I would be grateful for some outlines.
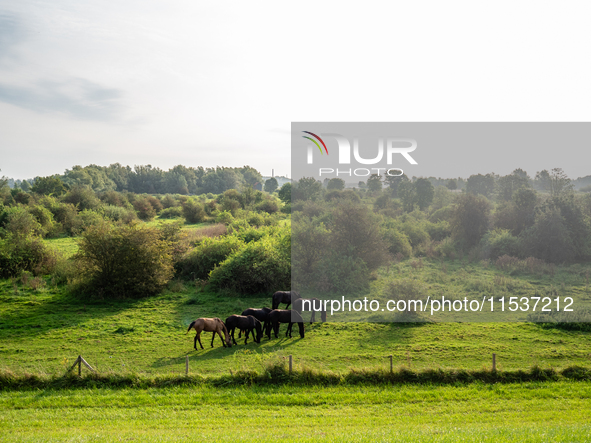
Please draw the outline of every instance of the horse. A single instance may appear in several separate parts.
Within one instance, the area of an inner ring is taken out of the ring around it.
[[[241,331],[245,331],[245,344],[246,346],[249,334],[251,331],[253,338],[256,343],[259,343],[262,336],[262,331],[261,322],[253,316],[249,315],[245,316],[239,315],[232,315],[226,319],[225,324],[234,344],[237,344],[234,338],[234,334],[236,327]],[[254,334],[256,329],[256,335]]]
[[[231,347],[232,343],[225,325],[219,318],[199,318],[191,323],[188,328],[187,333],[193,328],[196,330],[196,335],[194,341],[194,348],[197,350],[196,344],[198,340],[202,350],[204,349],[200,339],[201,332],[205,331],[208,332],[213,332],[211,347],[213,347],[214,340],[217,333],[222,341],[223,347]],[[225,338],[225,344],[222,336],[223,331]]]
[[[266,307],[260,308],[262,309],[249,308],[245,310],[241,313],[242,316],[246,316],[250,315],[254,317],[258,320],[263,324],[263,330],[265,331],[267,327],[268,321],[268,314],[273,310]],[[242,330],[239,333],[238,338],[241,338]]]
[[[278,309],[281,303],[286,303],[286,310],[292,302],[297,299],[301,298],[299,293],[295,291],[278,291],[273,294],[272,299],[272,310]]]
[[[288,327],[286,332],[286,336],[292,337],[292,326],[294,322],[298,323],[300,336],[300,337],[304,339],[305,331],[303,319],[300,314],[296,311],[288,310],[273,310],[269,315],[269,321],[272,326],[275,336],[275,338],[278,338],[278,334],[279,328],[280,323],[288,323]],[[267,331],[267,335],[270,340],[271,333],[271,327],[269,327]]]
[[[315,320],[315,316],[316,312],[320,312],[322,322],[326,322],[326,311],[321,300],[317,298],[299,298],[293,302],[293,307],[291,308],[301,314],[303,310],[304,311],[312,311],[310,322],[311,325]]]

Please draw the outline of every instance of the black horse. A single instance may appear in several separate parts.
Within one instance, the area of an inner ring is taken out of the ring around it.
[[[266,307],[260,308],[262,309],[249,308],[243,311],[241,315],[246,316],[250,315],[254,317],[258,320],[263,324],[263,330],[265,333],[269,323],[269,318],[268,316],[272,309]],[[242,330],[239,333],[238,338],[241,338]]]
[[[315,298],[308,298],[306,299],[302,298],[298,298],[300,299],[294,300],[292,309],[296,311],[300,314],[304,311],[312,311],[310,322],[310,324],[315,322],[315,318],[316,312],[320,312],[322,322],[326,322],[326,311],[324,308],[322,300]]]
[[[295,291],[278,291],[273,294],[272,299],[272,310],[278,309],[281,303],[286,303],[286,309],[292,304],[294,300],[301,298],[300,294]]]
[[[237,344],[234,337],[235,328],[237,328],[241,331],[245,331],[245,344],[247,344],[248,337],[251,332],[254,340],[256,343],[260,343],[260,340],[263,334],[260,321],[254,317],[249,315],[245,316],[236,315],[232,315],[226,319],[225,324],[234,344]]]
[[[289,310],[273,310],[269,315],[270,326],[272,325],[273,330],[276,338],[278,338],[278,334],[279,328],[280,323],[288,323],[288,327],[286,332],[286,336],[292,337],[292,327],[293,323],[298,323],[300,336],[300,337],[304,339],[305,331],[303,319],[300,314],[295,311]],[[271,334],[271,327],[268,327],[266,332],[269,339]]]

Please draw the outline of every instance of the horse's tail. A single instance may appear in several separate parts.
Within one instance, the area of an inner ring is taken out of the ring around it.
[[[196,322],[196,320],[192,322],[189,326],[187,330],[187,334],[195,324]]]

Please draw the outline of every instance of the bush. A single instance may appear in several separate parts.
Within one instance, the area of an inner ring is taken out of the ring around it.
[[[25,271],[32,272],[37,275],[51,272],[56,262],[56,254],[46,246],[41,238],[30,235],[18,235],[8,234],[4,240],[0,240],[0,277],[6,277],[16,276]]]
[[[407,236],[398,230],[394,228],[384,229],[383,236],[389,253],[394,256],[399,253],[406,257],[410,257],[412,253],[412,249],[411,245]]]
[[[73,231],[77,234],[84,231],[90,227],[98,225],[104,222],[104,217],[100,214],[92,210],[84,210],[78,214],[75,221],[75,225]]]
[[[128,224],[137,219],[135,211],[122,207],[110,205],[107,205],[102,208],[102,213],[104,216],[106,218],[113,221],[120,221],[124,223]]]
[[[64,196],[63,200],[64,202],[73,204],[77,209],[79,211],[88,210],[86,209],[92,210],[97,209],[101,204],[100,200],[96,196],[94,192],[91,189],[79,186],[77,186],[71,190]]]
[[[268,199],[264,199],[264,200],[256,205],[255,208],[258,211],[267,212],[265,213],[271,214],[275,213],[279,210],[279,206],[275,200]]]
[[[234,218],[230,212],[226,211],[221,211],[215,219],[216,223],[224,223],[222,224],[228,225],[234,222]]]
[[[141,220],[148,221],[153,219],[157,214],[149,199],[145,197],[137,197],[133,204],[133,206],[138,216]]]
[[[206,214],[202,204],[195,198],[192,198],[185,201],[182,206],[183,215],[188,223],[200,223],[205,220]]]
[[[166,285],[173,275],[172,257],[168,242],[162,238],[161,234],[156,228],[142,227],[138,224],[124,225],[113,225],[105,222],[98,225],[89,227],[82,235],[79,245],[79,251],[74,257],[82,272],[83,288],[96,294],[108,297],[144,297],[158,293]]]
[[[521,245],[519,238],[512,235],[509,230],[501,229],[496,229],[493,231],[489,231],[484,237],[482,241],[482,245],[487,258],[495,259],[503,255],[514,256],[520,255]]]
[[[183,211],[182,207],[178,206],[172,206],[164,209],[160,212],[159,217],[162,219],[167,219],[178,218],[183,216]]]
[[[27,210],[28,208],[21,205],[5,208],[0,216],[0,226],[3,227],[6,232],[16,237],[38,236],[46,233],[42,226],[31,213]]]
[[[196,279],[208,279],[209,274],[215,267],[225,260],[233,253],[237,251],[245,245],[244,241],[235,236],[225,236],[227,237],[210,238],[205,237],[198,246],[184,256],[176,265],[177,272],[181,277]]]
[[[291,286],[290,257],[290,236],[288,228],[274,237],[266,236],[258,241],[253,241],[232,254],[218,266],[213,269],[210,274],[210,282],[213,287],[220,289],[224,288],[245,294],[269,293],[286,288]]]

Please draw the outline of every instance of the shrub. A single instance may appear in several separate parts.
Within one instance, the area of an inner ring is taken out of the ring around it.
[[[142,220],[146,221],[151,220],[156,216],[156,211],[148,198],[138,196],[134,202],[133,201],[133,206],[137,213],[138,217]]]
[[[98,225],[89,227],[83,234],[79,242],[79,251],[74,257],[81,269],[83,281],[83,287],[87,290],[106,297],[142,297],[156,294],[166,285],[173,275],[172,257],[168,242],[162,238],[161,234],[157,229],[148,227],[141,227],[137,224],[125,225],[113,225],[105,222]]]
[[[115,206],[111,205],[107,205],[102,208],[102,211],[101,211],[105,218],[114,221],[120,221],[124,223],[128,224],[137,219],[136,213],[132,210],[124,207]]]
[[[274,236],[265,236],[260,240],[249,243],[232,254],[224,261],[210,272],[210,283],[215,288],[223,288],[246,294],[269,293],[291,286],[290,257],[290,236],[288,228]]]
[[[435,241],[441,241],[450,236],[451,234],[451,230],[450,226],[448,222],[443,220],[435,223],[427,222],[425,224],[425,228],[431,239]]]
[[[88,209],[93,210],[98,208],[101,204],[100,200],[96,196],[94,192],[90,189],[82,186],[75,187],[66,194],[63,199],[64,202],[73,204],[77,209],[79,211]]]
[[[178,218],[183,216],[183,211],[182,207],[178,206],[171,206],[173,207],[168,207],[164,209],[160,212],[159,217],[162,219],[167,219]]]
[[[398,230],[394,228],[390,228],[384,230],[383,234],[382,234],[388,248],[388,252],[394,256],[399,253],[404,257],[410,257],[412,253],[412,249],[411,245],[407,236]]]
[[[100,214],[92,210],[84,210],[78,214],[75,221],[75,225],[73,230],[76,234],[84,231],[90,227],[95,226],[104,222],[104,217]]]
[[[199,279],[208,279],[209,274],[215,267],[228,258],[231,254],[235,252],[245,245],[244,241],[235,236],[228,236],[219,238],[203,238],[200,244],[187,254],[177,263],[176,268],[179,275],[186,278]]]
[[[234,221],[234,217],[232,215],[229,211],[221,211],[215,219],[216,223],[222,223],[226,225],[230,224]]]
[[[51,271],[55,265],[56,261],[56,256],[55,252],[47,247],[41,238],[30,235],[18,235],[8,234],[4,240],[0,240],[0,276],[5,277],[16,276],[25,270],[37,274],[45,274]]]
[[[315,285],[317,290],[338,294],[354,294],[369,290],[370,273],[366,264],[360,257],[346,256],[341,255],[335,252],[331,252],[325,256],[319,265]]]
[[[255,208],[258,211],[267,212],[265,213],[271,214],[275,213],[279,210],[279,206],[275,200],[268,199],[264,199],[264,200],[256,205]]]
[[[489,231],[482,240],[482,245],[486,256],[495,259],[503,255],[514,256],[520,255],[521,245],[519,238],[512,235],[509,230],[501,229],[496,229],[493,231]]]
[[[4,228],[6,232],[16,237],[21,237],[44,235],[45,231],[42,226],[31,213],[27,210],[28,208],[21,205],[5,208],[0,216],[0,225]]]
[[[182,206],[183,215],[188,223],[200,223],[204,221],[206,214],[202,204],[198,200],[194,198],[190,198],[185,201]]]

